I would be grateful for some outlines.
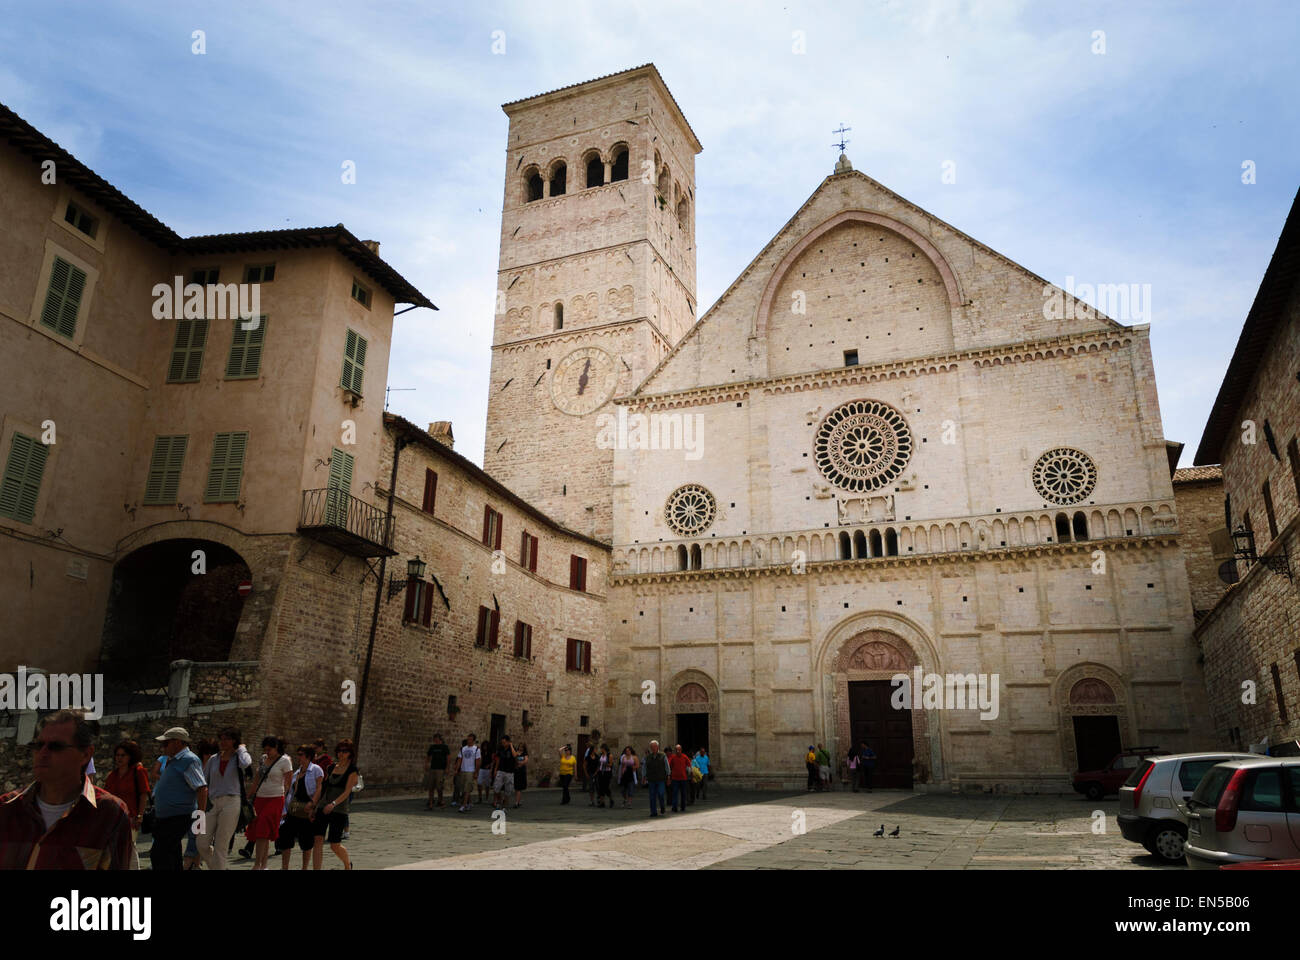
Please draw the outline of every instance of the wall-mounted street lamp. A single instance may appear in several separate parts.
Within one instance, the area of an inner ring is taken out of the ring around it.
[[[1245,561],[1249,564],[1262,563],[1272,572],[1286,575],[1290,581],[1292,575],[1287,552],[1284,545],[1278,554],[1262,557],[1256,553],[1254,532],[1243,525],[1238,526],[1232,533],[1234,548],[1234,558]]]
[[[402,592],[410,581],[417,581],[423,579],[427,564],[417,556],[408,561],[406,579],[390,578],[388,589],[387,600],[391,600],[395,596]]]

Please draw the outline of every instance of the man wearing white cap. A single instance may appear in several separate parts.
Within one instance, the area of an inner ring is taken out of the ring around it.
[[[182,870],[181,841],[191,827],[194,810],[206,810],[208,789],[199,758],[187,747],[191,737],[183,727],[171,727],[155,739],[162,743],[168,760],[154,790],[155,822],[150,856],[154,870]]]

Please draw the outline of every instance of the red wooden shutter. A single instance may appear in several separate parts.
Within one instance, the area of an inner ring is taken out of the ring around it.
[[[487,615],[488,611],[486,607],[479,606],[477,630],[475,645],[480,646],[484,645],[486,638],[486,631],[488,619]]]
[[[494,549],[500,549],[501,547],[503,527],[503,518],[502,514],[498,513],[496,515],[496,523],[495,540],[493,545]]]
[[[521,531],[521,546],[520,561],[521,565],[527,567],[529,550],[529,534],[525,531]]]
[[[416,587],[416,581],[408,580],[404,605],[403,622],[412,621],[415,617]]]
[[[422,621],[425,626],[431,626],[432,600],[432,584],[423,584],[424,597],[423,614]]]
[[[577,577],[577,559],[576,555],[571,555],[570,564],[570,589],[576,589]]]
[[[566,670],[574,670],[574,653],[575,641],[571,638],[566,640]]]
[[[499,622],[500,616],[499,611],[493,609],[490,614],[490,629],[488,647],[490,649],[496,649],[498,645]]]
[[[485,505],[483,526],[482,541],[485,545],[490,545],[489,533],[492,510],[490,506]]]
[[[591,673],[591,642],[582,642],[583,668],[584,673]]]
[[[531,641],[532,629],[531,625],[526,625],[525,634],[525,638],[524,657],[531,659]],[[1300,652],[1297,652],[1297,657],[1300,658]]]
[[[426,469],[426,474],[422,509],[426,512],[431,514],[434,512],[434,508],[436,497],[437,475],[432,469]]]
[[[529,559],[529,568],[530,572],[536,572],[537,564],[538,538],[533,536],[531,539]]]

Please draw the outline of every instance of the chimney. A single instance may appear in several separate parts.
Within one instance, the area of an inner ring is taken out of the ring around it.
[[[446,446],[450,449],[454,449],[454,439],[451,421],[438,421],[429,423],[428,431],[434,440]]]
[[[379,241],[373,240],[365,240],[361,242],[373,253],[378,257],[379,251]]]

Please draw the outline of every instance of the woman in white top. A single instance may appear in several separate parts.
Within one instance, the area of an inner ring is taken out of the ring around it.
[[[282,740],[273,736],[264,737],[262,745],[265,751],[266,766],[259,768],[253,787],[255,818],[246,829],[246,837],[255,842],[255,870],[266,870],[270,843],[277,838],[285,796],[292,773],[292,761],[284,753]]]

